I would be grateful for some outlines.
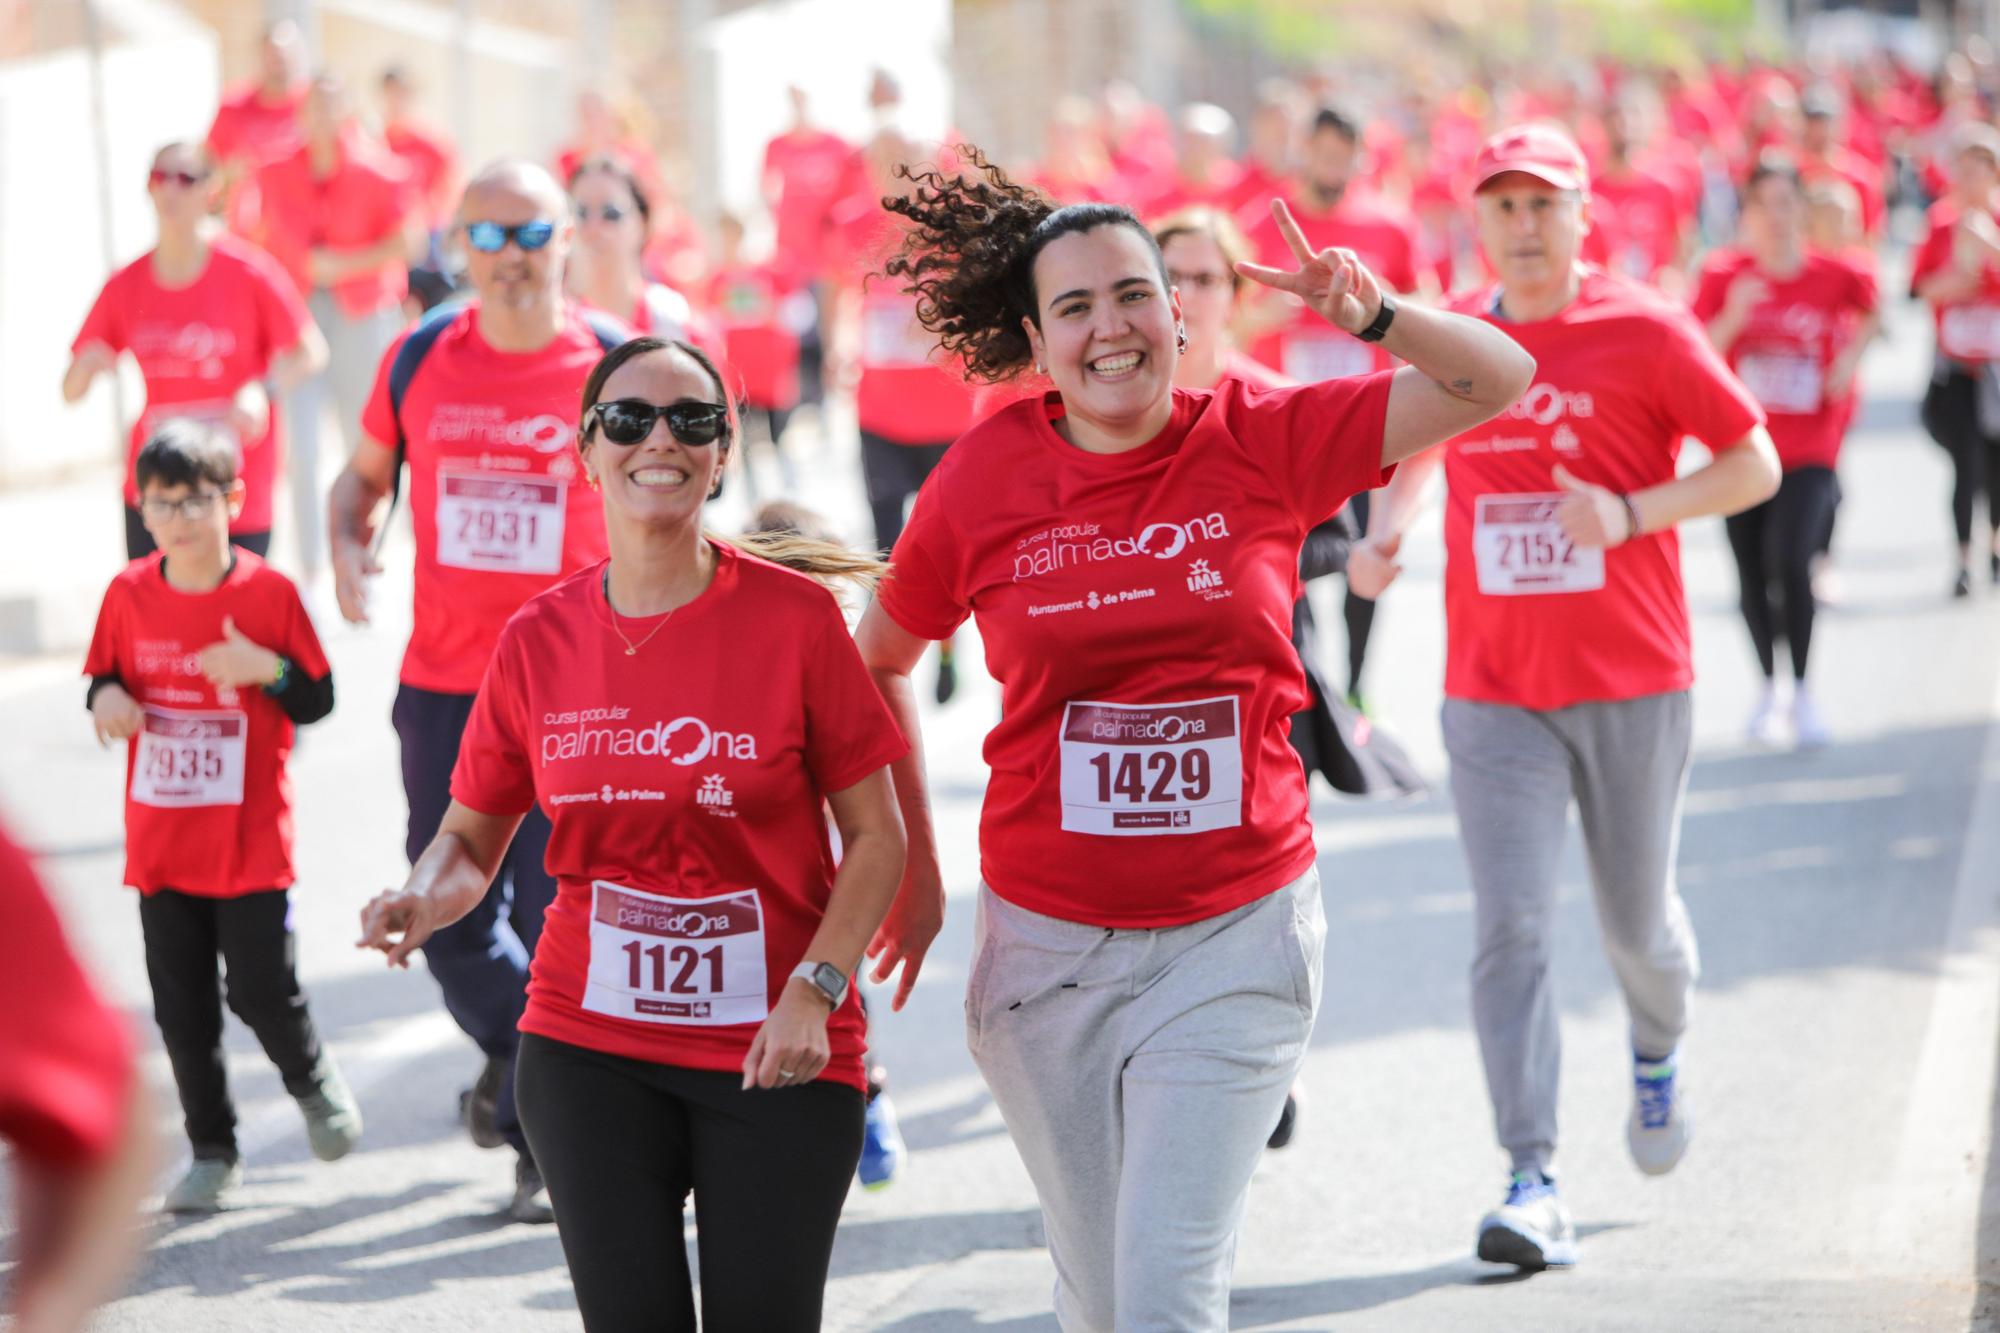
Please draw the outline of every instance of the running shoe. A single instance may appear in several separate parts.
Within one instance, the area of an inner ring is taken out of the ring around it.
[[[1296,1084],[1287,1095],[1281,1115],[1267,1142],[1267,1148],[1273,1150],[1281,1149],[1289,1145],[1297,1132],[1300,1111],[1301,1089]]]
[[[314,1155],[322,1161],[335,1161],[345,1156],[354,1146],[362,1133],[363,1117],[357,1102],[335,1064],[330,1052],[324,1052],[314,1074],[316,1090],[295,1098],[305,1118],[308,1137]]]
[[[1955,599],[1965,599],[1971,596],[1971,576],[1969,568],[1961,567],[1956,575],[1951,596]]]
[[[1995,551],[1989,557],[1989,574],[1991,583],[2000,587],[2000,551]]]
[[[907,1153],[893,1105],[886,1093],[879,1092],[867,1102],[864,1124],[864,1138],[858,1166],[858,1176],[863,1187],[871,1191],[886,1188],[900,1172]]]
[[[1552,1180],[1541,1172],[1514,1172],[1504,1203],[1481,1219],[1477,1248],[1478,1258],[1491,1263],[1508,1264],[1527,1271],[1571,1266],[1578,1262],[1574,1226]]]
[[[1372,716],[1368,703],[1358,689],[1350,689],[1345,696],[1346,704],[1356,712],[1365,716]]]
[[[1684,1155],[1691,1139],[1692,1125],[1685,1094],[1677,1089],[1677,1056],[1671,1055],[1660,1061],[1648,1061],[1635,1055],[1634,1070],[1635,1099],[1628,1126],[1628,1146],[1635,1163],[1644,1174],[1659,1176],[1671,1172]]]
[[[537,1165],[526,1154],[517,1158],[515,1173],[515,1189],[507,1212],[514,1221],[529,1224],[546,1224],[554,1221],[554,1214],[547,1189]]]
[[[460,1095],[461,1120],[468,1127],[473,1142],[481,1148],[496,1149],[506,1145],[507,1140],[498,1128],[497,1109],[500,1093],[509,1072],[509,1061],[500,1057],[488,1056],[480,1074],[472,1088]]]
[[[1756,705],[1745,727],[1746,738],[1752,745],[1773,745],[1778,741],[1780,709],[1775,682],[1767,680],[1763,686]]]
[[[1801,686],[1795,693],[1792,705],[1792,720],[1796,745],[1799,750],[1816,750],[1827,746],[1831,739],[1828,728],[1819,714],[1812,696]]]
[[[166,1194],[163,1203],[164,1211],[179,1214],[205,1214],[218,1212],[227,1206],[228,1195],[242,1183],[243,1169],[239,1159],[198,1158],[193,1161],[188,1171]]]

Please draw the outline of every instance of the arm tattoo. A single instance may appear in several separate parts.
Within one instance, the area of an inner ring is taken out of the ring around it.
[[[1442,380],[1434,381],[1449,394],[1462,399],[1468,399],[1473,396],[1474,382],[1469,378],[1457,378],[1448,383]]]

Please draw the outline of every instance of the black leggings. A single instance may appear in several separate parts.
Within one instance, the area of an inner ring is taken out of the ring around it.
[[[878,550],[886,554],[892,551],[904,528],[906,506],[942,460],[951,442],[928,444],[902,444],[865,430],[860,432],[864,478]]]
[[[740,1073],[697,1070],[608,1055],[523,1032],[516,1061],[516,1092],[521,1120],[549,1192],[582,1321],[588,1333],[697,1329],[694,1296],[684,1248],[683,1202],[693,1190],[701,1277],[701,1325],[714,1333],[805,1333],[819,1328],[834,1233],[861,1152],[864,1095],[852,1087],[822,1079],[800,1088],[743,1091]]]
[[[1983,432],[1978,411],[1979,380],[1977,372],[1952,366],[1939,366],[1922,403],[1921,418],[1927,433],[1948,452],[1955,470],[1951,503],[1956,539],[1962,547],[1972,543],[1974,498],[1982,490],[1986,495],[1989,527],[2000,527],[2000,438]]]
[[[136,508],[125,507],[125,536],[128,560],[136,560],[154,553],[158,548],[149,531],[145,528],[142,516]],[[267,528],[256,532],[231,532],[230,544],[249,550],[260,557],[267,557],[271,538],[271,530]]]
[[[1366,657],[1377,605],[1374,600],[1358,596],[1349,589],[1344,595],[1343,616],[1347,633],[1348,691],[1351,696],[1359,696]],[[1370,517],[1370,492],[1363,491],[1354,495],[1349,503],[1358,530],[1365,536]]]
[[[1775,676],[1775,637],[1781,632],[1789,645],[1795,680],[1805,679],[1815,612],[1810,567],[1832,522],[1839,492],[1833,469],[1809,465],[1785,473],[1775,497],[1726,520],[1726,530],[1739,569],[1741,609],[1765,678]],[[1772,584],[1778,588],[1778,605],[1773,607]]]

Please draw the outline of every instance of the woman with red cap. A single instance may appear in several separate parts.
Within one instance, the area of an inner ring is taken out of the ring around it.
[[[1635,1092],[1627,1143],[1642,1172],[1665,1174],[1686,1150],[1691,1123],[1674,1064],[1698,967],[1693,932],[1675,885],[1674,860],[1691,743],[1691,639],[1674,525],[1693,517],[1739,512],[1772,496],[1780,474],[1761,408],[1716,355],[1693,316],[1655,291],[1577,260],[1586,225],[1588,174],[1581,152],[1561,129],[1529,124],[1487,141],[1475,165],[1477,232],[1498,280],[1455,301],[1455,307],[1509,333],[1537,358],[1535,384],[1506,410],[1397,473],[1350,558],[1350,582],[1378,593],[1398,572],[1391,559],[1433,469],[1445,468],[1447,662],[1442,726],[1475,903],[1472,1009],[1500,1138],[1513,1172],[1505,1202],[1480,1223],[1479,1256],[1529,1269],[1576,1262],[1575,1232],[1552,1180],[1560,1038],[1549,964],[1558,868],[1572,799],[1580,812],[1602,933],[1631,1015]],[[1677,477],[1680,440],[1692,434],[1715,455],[1707,465]]]

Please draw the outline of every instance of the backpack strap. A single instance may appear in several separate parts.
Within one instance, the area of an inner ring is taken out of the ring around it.
[[[395,430],[389,509],[377,530],[376,547],[378,555],[386,539],[392,517],[401,493],[407,449],[407,440],[400,414],[403,402],[415,374],[444,330],[466,310],[463,302],[447,302],[428,312],[404,339],[389,367],[387,389]]]

